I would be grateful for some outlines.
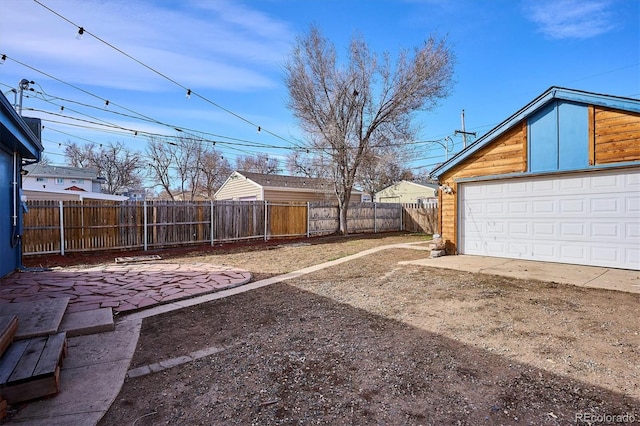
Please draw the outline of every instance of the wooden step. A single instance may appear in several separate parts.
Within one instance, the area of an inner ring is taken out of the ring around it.
[[[66,332],[51,335],[31,338],[14,342],[0,359],[0,395],[10,404],[26,401],[38,398],[57,394],[59,390],[59,373],[63,358],[66,354]]]
[[[0,316],[0,357],[13,341],[18,327],[18,320],[17,316],[13,315],[7,315],[3,316]]]

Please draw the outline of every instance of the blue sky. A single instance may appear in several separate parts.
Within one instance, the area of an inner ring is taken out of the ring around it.
[[[132,149],[143,150],[147,142],[142,132],[175,135],[174,127],[208,134],[233,166],[235,156],[260,153],[284,159],[292,142],[303,138],[286,105],[287,92],[283,82],[283,65],[297,36],[316,24],[343,57],[351,36],[361,34],[373,51],[394,53],[420,45],[431,34],[447,38],[457,59],[453,92],[434,110],[417,114],[416,122],[421,128],[418,140],[442,140],[449,135],[455,143],[454,152],[462,149],[462,138],[453,133],[461,128],[461,112],[464,108],[466,130],[482,135],[553,85],[594,92],[640,98],[640,2],[635,0],[339,0],[263,0],[259,1],[167,0],[108,1],[78,0],[3,0],[0,10],[0,53],[8,56],[0,68],[0,88],[12,102],[11,90],[22,78],[35,81],[34,90],[47,94],[23,99],[24,115],[43,117],[45,154],[53,164],[64,164],[64,143],[122,142]],[[444,148],[436,143],[426,143],[410,165],[417,172],[431,169],[444,159]],[[86,34],[78,41],[76,24],[103,41]],[[116,127],[107,132],[97,129],[100,121]],[[197,94],[187,100],[185,87]]]

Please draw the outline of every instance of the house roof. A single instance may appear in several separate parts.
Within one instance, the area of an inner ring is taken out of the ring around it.
[[[432,177],[436,178],[455,166],[459,164],[476,152],[486,146],[506,132],[521,121],[534,113],[553,100],[562,100],[604,107],[626,111],[640,113],[640,100],[631,98],[600,94],[565,88],[552,86],[525,106],[488,132],[466,148],[458,153],[447,161],[437,167],[430,173]]]
[[[41,152],[44,150],[42,143],[22,117],[16,112],[4,94],[0,93],[0,142],[11,151],[18,151],[22,157],[40,161]]]
[[[127,201],[129,197],[94,192],[71,190],[68,189],[64,190],[42,189],[25,189],[23,192],[27,199],[49,199],[50,195],[52,199],[61,197],[65,199],[74,200],[94,200],[117,201]]]
[[[97,176],[97,170],[88,168],[83,168],[59,166],[55,166],[40,164],[32,164],[22,167],[28,172],[27,175],[30,176],[55,177],[66,178],[75,178],[93,180],[103,180]]]
[[[291,176],[271,174],[264,174],[241,171],[234,172],[250,180],[256,184],[265,188],[284,190],[298,190],[320,192],[324,192],[333,191],[333,182],[326,179],[312,178],[296,176]],[[360,193],[360,191],[353,191],[353,193]]]
[[[437,192],[439,185],[431,183],[421,182],[417,182],[405,180],[400,181],[388,186],[381,190],[376,193],[377,194],[389,189],[390,188],[396,187],[403,183],[410,185],[412,185],[426,188],[435,190]]]

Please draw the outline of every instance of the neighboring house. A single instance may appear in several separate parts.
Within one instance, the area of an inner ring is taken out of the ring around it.
[[[450,253],[491,256],[640,270],[640,100],[604,95],[556,87],[552,87],[431,173],[443,185],[439,197],[440,231]]]
[[[128,200],[133,201],[143,201],[147,198],[146,195],[146,190],[143,188],[127,188],[121,191],[117,191],[116,195],[124,196],[128,198]]]
[[[377,192],[374,198],[376,202],[385,203],[414,203],[425,206],[437,205],[437,194],[438,184],[412,182],[403,180],[397,183]]]
[[[21,248],[20,239],[22,234],[23,210],[21,203],[21,175],[22,165],[28,162],[35,162],[40,161],[43,148],[39,136],[39,120],[22,118],[14,109],[4,95],[0,93],[0,253],[0,278],[21,267]],[[35,123],[32,130],[27,121]]]
[[[104,178],[99,177],[95,169],[45,165],[41,164],[33,164],[24,167],[26,174],[23,178],[24,195],[30,200],[70,200],[74,201],[88,199],[114,201],[126,201],[128,197],[101,193],[101,186],[104,182]]]
[[[327,180],[293,176],[288,176],[269,174],[263,174],[240,171],[234,171],[214,195],[215,200],[253,201],[258,200],[290,202],[331,201],[337,201],[334,189],[333,183]],[[360,202],[362,198],[362,191],[352,191],[351,202]]]

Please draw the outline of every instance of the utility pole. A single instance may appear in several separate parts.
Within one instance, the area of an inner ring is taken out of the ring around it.
[[[458,134],[462,134],[463,136],[463,149],[466,148],[467,144],[467,140],[466,136],[468,135],[472,135],[476,138],[476,132],[466,132],[465,127],[465,123],[464,110],[463,108],[461,115],[461,120],[462,130],[456,130],[455,132],[456,136]]]
[[[24,79],[22,79],[19,83],[19,87],[18,91],[19,95],[19,101],[17,109],[18,114],[22,117],[23,92],[26,90],[33,90],[29,88],[29,84],[34,84],[34,82]]]

